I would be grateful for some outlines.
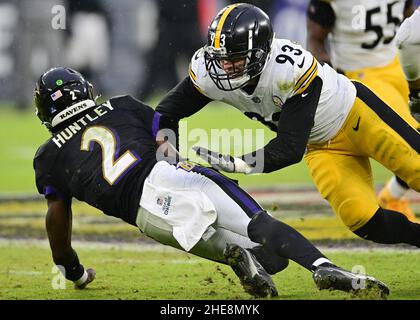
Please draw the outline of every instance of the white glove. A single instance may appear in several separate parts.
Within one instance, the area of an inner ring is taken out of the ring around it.
[[[192,148],[196,153],[197,155],[207,162],[214,168],[217,170],[223,171],[231,173],[243,173],[247,174],[251,172],[253,168],[249,165],[243,160],[239,158],[228,155],[223,155],[217,152],[212,151],[203,147],[195,146]]]

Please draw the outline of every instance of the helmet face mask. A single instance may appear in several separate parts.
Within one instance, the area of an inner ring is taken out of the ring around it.
[[[92,85],[78,72],[69,68],[58,67],[49,70],[42,75],[37,82],[34,92],[34,99],[36,110],[36,114],[43,124],[47,127],[49,131],[53,131],[55,127],[65,122],[70,118],[96,105],[94,100],[93,89]]]
[[[259,75],[262,71],[264,67],[264,64],[267,58],[267,54],[261,49],[253,49],[236,53],[229,55],[224,55],[210,54],[209,52],[213,51],[211,47],[205,47],[205,58],[206,68],[211,78],[219,89],[226,91],[234,90],[244,86],[253,78]],[[222,66],[224,61],[229,61],[233,69],[232,71],[226,71]],[[242,61],[240,69],[235,66],[238,61]]]
[[[204,49],[204,55],[206,68],[210,77],[218,88],[225,91],[231,91],[246,86],[249,81],[261,74],[268,60],[274,34],[271,23],[267,15],[261,9],[249,4],[236,4],[223,8],[210,25],[208,33],[208,42]]]

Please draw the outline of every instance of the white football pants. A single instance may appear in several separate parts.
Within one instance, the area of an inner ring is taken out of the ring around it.
[[[247,232],[247,228],[252,216],[263,210],[254,199],[231,180],[213,170],[200,166],[187,163],[181,163],[176,166],[160,160],[154,167],[147,178],[147,183],[170,190],[166,197],[162,199],[148,192],[148,198],[141,201],[156,202],[162,206],[162,214],[148,210],[141,205],[138,212],[137,221],[138,228],[149,237],[161,243],[186,251],[174,237],[172,222],[166,219],[166,215],[171,216],[171,220],[178,215],[181,219],[188,219],[188,215],[181,211],[179,207],[171,213],[171,207],[164,203],[169,198],[176,204],[176,197],[182,197],[192,190],[209,199],[217,214],[216,220],[204,233],[199,241],[188,251],[194,254],[215,261],[224,262],[223,251],[227,243],[235,243],[245,248],[249,248],[258,245],[250,240]],[[190,218],[194,218],[193,213]]]

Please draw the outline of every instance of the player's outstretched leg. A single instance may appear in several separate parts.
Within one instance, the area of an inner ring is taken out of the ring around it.
[[[351,272],[343,269],[332,264],[324,264],[319,266],[314,270],[313,279],[319,290],[337,290],[355,293],[356,295],[377,296],[384,299],[389,295],[389,289],[385,284],[371,276]]]
[[[270,276],[257,260],[250,250],[241,247],[235,244],[228,244],[224,251],[224,255],[228,264],[230,265],[240,280],[242,285],[246,292],[255,297],[265,297],[269,296],[273,297],[278,295],[276,287]]]

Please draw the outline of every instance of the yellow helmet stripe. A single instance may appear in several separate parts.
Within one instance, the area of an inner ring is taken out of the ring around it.
[[[239,4],[240,3],[236,4],[226,7],[225,11],[223,12],[221,17],[216,28],[214,44],[215,49],[216,48],[220,48],[220,38],[222,29],[225,21],[227,17],[232,10],[239,5]]]

